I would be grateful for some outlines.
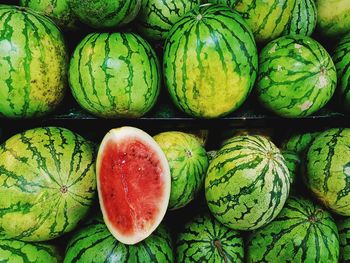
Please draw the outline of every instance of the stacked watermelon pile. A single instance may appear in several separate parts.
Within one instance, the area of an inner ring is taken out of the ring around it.
[[[110,130],[104,137],[91,141],[68,129],[59,127],[39,127],[15,134],[0,145],[0,262],[279,262],[350,262],[350,128],[335,128],[297,134],[287,138],[279,145],[269,131],[229,131],[212,147],[206,147],[207,133],[172,130],[151,135],[135,127],[123,127]],[[226,116],[240,108],[250,95],[271,112],[284,118],[298,118],[312,115],[328,104],[333,96],[338,107],[346,111],[350,109],[350,4],[348,0],[329,1],[323,0],[181,0],[177,1],[161,0],[61,0],[19,0],[19,6],[0,4],[0,117],[11,119],[42,118],[65,106],[65,97],[70,96],[86,111],[99,118],[140,118],[152,110],[164,89],[176,108],[192,117],[212,119]],[[337,43],[333,50],[327,42]]]

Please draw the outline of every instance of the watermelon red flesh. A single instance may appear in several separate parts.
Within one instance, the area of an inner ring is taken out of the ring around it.
[[[100,148],[97,170],[98,176],[98,187],[101,206],[106,224],[113,235],[121,242],[128,244],[134,244],[142,240],[152,233],[161,221],[164,216],[168,205],[170,193],[170,174],[169,167],[164,154],[156,143],[151,141],[146,136],[146,140],[129,133],[127,129],[135,129],[127,127],[113,131],[119,132],[119,138],[114,134],[110,137],[104,140]],[[124,134],[123,129],[126,129]]]

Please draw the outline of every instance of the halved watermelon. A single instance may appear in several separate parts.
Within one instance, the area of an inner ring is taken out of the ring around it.
[[[111,130],[104,138],[100,146],[97,159],[97,181],[99,200],[105,223],[112,234],[117,240],[125,244],[135,244],[145,239],[155,230],[162,220],[167,210],[170,194],[171,181],[169,165],[165,156],[161,149],[151,136],[139,129],[130,127],[124,127]]]

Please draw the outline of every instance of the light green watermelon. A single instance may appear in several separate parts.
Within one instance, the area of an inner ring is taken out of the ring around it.
[[[337,225],[339,233],[340,247],[340,262],[350,262],[350,218],[342,218],[337,221]]]
[[[336,87],[337,80],[335,67],[330,56],[324,48],[317,42],[309,37],[298,35],[291,35],[279,38],[271,42],[264,48],[260,54],[258,80],[257,79],[256,89],[260,102],[268,109],[282,117],[295,118],[309,116],[325,106],[328,101],[332,98]]]
[[[227,141],[217,153],[216,157],[210,163],[205,180],[205,190],[206,198],[210,211],[219,222],[233,229],[242,230],[251,230],[259,228],[271,222],[278,214],[281,210],[289,194],[290,184],[289,172],[284,159],[279,150],[272,142],[262,136],[237,136]]]
[[[252,233],[248,240],[246,263],[261,262],[301,262],[338,263],[339,255],[339,239],[336,225],[331,215],[322,207],[313,203],[309,200],[297,197],[290,197],[287,201],[285,206],[275,220],[266,226]]]
[[[174,262],[174,257],[172,249],[172,244],[171,237],[167,230],[164,226],[160,225],[154,233],[142,242],[136,245],[125,245],[116,240],[108,230],[102,219],[96,218],[76,233],[68,243],[64,263],[68,263],[72,262],[76,263],[99,262],[117,263],[118,262],[129,262],[146,263],[155,262],[170,263]]]
[[[172,210],[182,208],[195,198],[196,195],[203,185],[204,179],[208,166],[208,157],[205,149],[197,139],[197,138],[192,135],[186,133],[173,131],[164,132],[154,136],[155,141],[157,142],[165,154],[169,164],[171,176],[171,191],[168,209]]]
[[[188,262],[227,263],[231,262],[236,263],[244,262],[244,252],[243,239],[239,232],[228,228],[221,224],[212,217],[206,214],[197,216],[185,225],[184,230],[179,235],[177,239],[177,246],[176,250],[177,258],[177,262]]]
[[[0,233],[7,238],[11,238],[28,241],[41,241],[53,239],[74,229],[87,213],[94,199],[96,186],[95,165],[95,157],[93,145],[77,134],[63,128],[49,127],[51,128],[37,128],[15,135],[6,141],[0,148]]]
[[[26,118],[43,116],[53,111],[60,103],[64,96],[67,78],[67,69],[68,61],[67,52],[62,34],[53,22],[47,18],[22,7],[8,6],[0,4],[0,75],[0,117],[19,118]]]
[[[70,62],[69,73],[69,81],[73,95],[77,101],[84,109],[97,116],[106,118],[127,117],[135,118],[140,117],[149,111],[154,105],[158,97],[160,90],[161,79],[158,58],[150,45],[138,35],[133,33],[91,33],[85,37],[77,47],[74,52]]]
[[[312,143],[307,153],[305,163],[305,180],[306,184],[313,194],[329,209],[338,214],[346,216],[350,216],[350,150],[350,128],[334,128],[326,131],[317,136]]]
[[[238,13],[227,7],[214,5],[203,5],[193,9],[179,20],[172,28],[166,41],[165,46],[163,66],[166,86],[175,105],[184,112],[196,117],[207,118],[213,118],[227,115],[242,105],[254,85],[257,68],[257,50],[251,30]]]

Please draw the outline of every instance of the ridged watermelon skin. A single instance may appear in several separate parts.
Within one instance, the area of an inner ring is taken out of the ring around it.
[[[350,218],[342,218],[337,221],[337,225],[339,233],[340,247],[340,262],[350,262]]]
[[[290,197],[287,201],[285,206],[275,220],[266,226],[252,233],[248,240],[246,262],[304,262],[314,262],[337,263],[339,256],[339,238],[336,225],[331,215],[320,206],[313,203],[309,200],[297,197]]]
[[[0,5],[0,38],[3,44],[0,45],[0,116],[12,118],[26,118],[43,116],[53,111],[59,104],[63,98],[65,92],[67,77],[66,73],[68,64],[67,52],[62,34],[51,20],[27,9],[13,6]]]
[[[146,0],[142,1],[142,5],[139,13],[137,16],[137,22],[136,27],[139,32],[143,36],[147,39],[153,41],[161,41],[165,40],[171,28],[182,16],[188,12],[193,8],[199,5],[200,0],[157,0]]]
[[[333,58],[337,72],[338,81],[337,94],[341,103],[341,105],[345,110],[350,111],[350,33],[347,33],[341,40],[336,47],[332,58]]]
[[[280,37],[271,42],[264,48],[260,54],[258,80],[257,79],[256,89],[259,99],[265,107],[280,116],[290,118],[297,118],[311,115],[323,107],[333,96],[337,82],[336,69],[330,56],[324,48],[317,42],[309,37],[298,35]]]
[[[140,263],[159,262],[170,263],[174,262],[174,257],[172,249],[172,242],[171,237],[167,230],[164,226],[160,225],[156,231],[149,237],[145,240],[138,244],[129,246],[121,243],[112,236],[101,218],[95,218],[88,223],[84,228],[75,233],[67,246],[64,263],[77,262],[75,263],[95,262],[98,258],[98,262],[106,262],[110,263],[125,262],[136,262]]]
[[[281,210],[289,194],[290,184],[289,172],[284,159],[279,150],[275,145],[264,137],[260,136],[237,136],[227,141],[217,153],[216,157],[211,162],[209,166],[205,181],[205,193],[209,209],[216,219],[223,224],[233,229],[242,230],[251,230],[259,228],[273,220]]]
[[[252,30],[255,37],[255,40],[259,43],[265,43],[275,39],[280,36],[281,36],[287,25],[292,15],[292,12],[297,2],[296,0],[243,0],[245,1],[239,0],[234,6],[235,10],[239,12],[244,19]]]
[[[170,171],[172,179],[171,182],[171,191],[168,209],[173,210],[181,208],[185,206],[194,199],[197,194],[202,187],[204,182],[204,178],[208,167],[209,162],[207,154],[205,149],[196,138],[192,135],[181,132],[172,131],[168,132],[164,132],[157,135],[154,138],[164,152],[169,163]]]
[[[143,115],[151,109],[157,100],[160,91],[161,75],[158,59],[152,47],[142,38],[138,35],[133,33],[91,33],[85,37],[77,47],[74,52],[70,62],[69,73],[69,82],[73,95],[82,108],[97,116],[106,118],[125,117],[137,118]]]
[[[33,129],[13,136],[0,147],[0,231],[5,237],[28,241],[42,241],[55,238],[74,229],[78,223],[88,211],[94,199],[96,186],[94,151],[92,144],[84,139],[79,135],[63,128],[50,127]]]
[[[141,0],[116,0],[112,1],[106,0],[70,0],[70,5],[72,9],[74,14],[78,17],[80,21],[94,28],[109,28],[122,26],[134,20],[138,13],[140,9],[141,5]]]
[[[53,19],[58,26],[65,29],[74,29],[76,21],[76,17],[73,13],[69,4],[70,0],[59,0],[61,1],[55,0],[20,0],[20,5],[25,7],[29,7],[31,9],[44,15],[46,15]]]
[[[350,29],[350,6],[348,0],[315,0],[316,5],[318,14],[317,27],[316,29],[321,36],[333,38],[338,38],[347,33]]]
[[[350,151],[349,147],[350,143],[350,129],[346,128],[334,128],[326,131],[317,136],[311,145],[306,155],[305,172],[305,183],[312,192],[323,204],[334,212],[341,215],[350,216],[350,172]]]
[[[163,65],[166,85],[173,101],[179,109],[195,117],[212,118],[227,115],[239,107],[245,100],[250,92],[255,81],[257,69],[257,50],[251,30],[239,15],[228,7],[213,5],[202,5],[201,7],[195,8],[184,16],[173,26],[165,43],[164,60]]]
[[[301,156],[307,151],[310,146],[310,145],[315,138],[321,133],[319,132],[308,132],[306,133],[298,133],[293,135],[283,142],[282,146],[281,146],[283,150],[295,152]]]
[[[314,31],[316,26],[317,20],[317,11],[316,6],[314,0],[298,0],[293,11],[291,18],[286,28],[283,33],[285,35],[295,34],[299,35],[310,36]]]
[[[59,254],[57,250],[54,246],[47,245],[39,243],[27,243],[22,241],[14,240],[10,240],[2,239],[0,242],[0,262],[6,262],[21,263],[19,262],[28,263],[40,263],[38,262],[47,263],[57,263],[62,262],[61,256]]]
[[[184,230],[179,235],[177,239],[177,247],[176,251],[177,257],[177,262],[189,262],[226,263],[233,262],[237,263],[244,262],[244,254],[243,239],[239,232],[228,228],[221,224],[208,214],[197,216],[185,225]]]

